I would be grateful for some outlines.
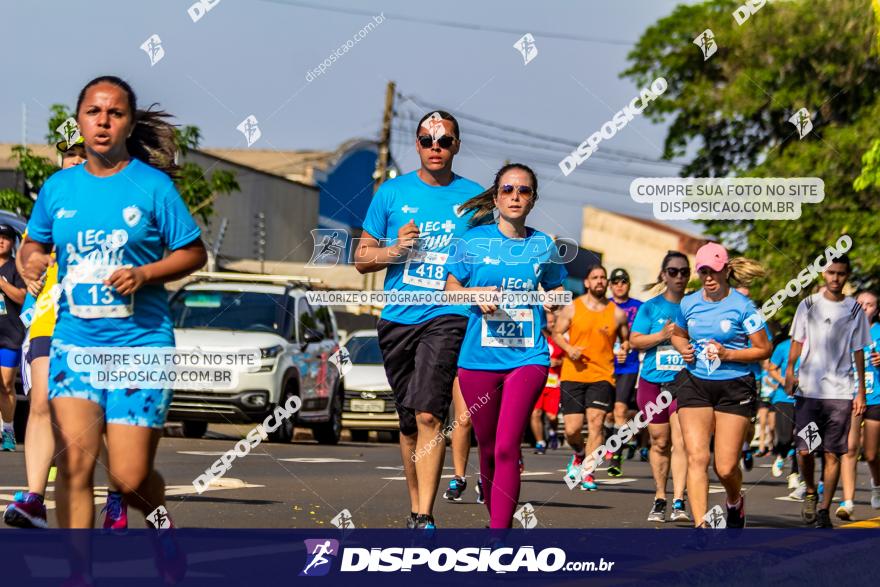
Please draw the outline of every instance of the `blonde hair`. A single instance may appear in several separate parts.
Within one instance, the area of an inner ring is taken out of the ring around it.
[[[728,260],[728,266],[730,270],[730,279],[732,285],[748,287],[755,281],[760,278],[766,276],[766,270],[761,264],[754,260],[743,257],[737,257]]]

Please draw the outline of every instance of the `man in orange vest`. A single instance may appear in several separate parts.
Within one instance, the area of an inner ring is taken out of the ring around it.
[[[606,298],[608,283],[607,272],[600,264],[588,269],[585,281],[586,293],[576,298],[560,312],[553,333],[553,341],[565,351],[560,378],[566,440],[575,451],[565,474],[572,480],[581,480],[581,490],[594,491],[598,488],[591,473],[582,476],[581,470],[586,454],[590,454],[604,442],[604,420],[608,412],[612,411],[615,397],[614,363],[615,359],[614,347],[615,339],[620,341],[618,361],[624,360],[629,350],[629,331],[626,313]],[[585,449],[582,432],[585,416],[588,428],[587,445]],[[568,341],[564,336],[567,331]]]

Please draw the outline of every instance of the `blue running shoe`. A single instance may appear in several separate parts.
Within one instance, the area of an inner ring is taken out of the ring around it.
[[[592,475],[586,475],[581,485],[581,490],[586,491],[597,491],[598,487]]]
[[[16,443],[15,439],[14,434],[11,430],[2,430],[2,442],[0,442],[0,450],[5,451],[10,451],[14,452],[16,449]]]
[[[449,481],[448,489],[444,492],[443,496],[445,500],[458,502],[462,501],[462,496],[467,486],[466,480],[459,477],[454,477]]]

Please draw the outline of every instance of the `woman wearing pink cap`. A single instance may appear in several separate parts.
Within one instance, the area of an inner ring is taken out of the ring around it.
[[[751,301],[732,287],[731,283],[747,286],[764,272],[756,262],[742,258],[729,259],[727,251],[718,243],[709,243],[698,249],[695,266],[703,287],[682,299],[671,342],[685,360],[686,368],[679,372],[670,386],[677,399],[678,413],[688,460],[687,486],[696,527],[715,526],[704,519],[708,508],[708,472],[710,439],[714,431],[714,470],[726,491],[727,528],[743,528],[746,520],[744,498],[741,493],[742,475],[738,465],[745,436],[757,411],[758,397],[756,377],[761,361],[769,357],[772,350],[764,326],[763,318]]]

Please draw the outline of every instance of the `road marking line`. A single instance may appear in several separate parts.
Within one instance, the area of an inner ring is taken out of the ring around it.
[[[522,477],[534,476],[555,475],[551,472],[540,472],[526,471],[521,474]],[[398,481],[406,480],[406,476],[397,476],[393,477],[382,477],[381,480]],[[454,475],[442,475],[440,479],[450,479],[454,477]],[[632,481],[636,481],[633,478]]]
[[[282,458],[276,460],[309,464],[318,463],[361,463],[365,462],[364,460],[354,459],[324,458],[295,457],[293,458]]]
[[[221,456],[228,451],[177,451],[178,454],[198,456]],[[248,455],[252,455],[271,456],[267,453],[260,453],[252,452]]]

